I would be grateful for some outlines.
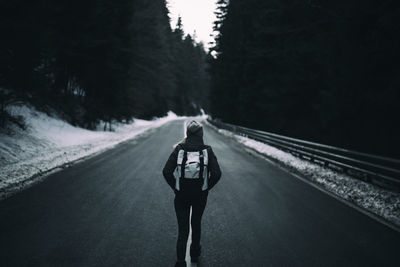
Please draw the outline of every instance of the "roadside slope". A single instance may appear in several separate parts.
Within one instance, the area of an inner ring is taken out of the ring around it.
[[[13,106],[8,109],[13,115],[23,117],[26,123],[26,131],[16,127],[9,129],[11,133],[0,132],[0,200],[41,180],[44,174],[58,167],[69,164],[75,161],[103,151],[112,147],[119,143],[136,137],[144,133],[150,129],[158,127],[171,120],[178,119],[176,115],[171,112],[166,117],[160,118],[150,121],[135,119],[129,123],[114,123],[112,127],[113,131],[104,132],[99,124],[99,131],[88,130],[71,125],[55,116],[51,117],[28,106]]]

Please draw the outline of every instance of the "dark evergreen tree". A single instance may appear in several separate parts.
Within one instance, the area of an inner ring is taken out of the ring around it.
[[[328,1],[292,1],[230,0],[228,7],[226,1],[221,1],[216,24],[217,36],[214,49],[218,59],[212,60],[212,72],[211,111],[214,116],[226,121],[260,129],[374,153],[390,155],[399,155],[392,144],[398,144],[399,130],[394,128],[395,117],[399,112],[399,87],[398,82],[399,56],[398,47],[400,39],[398,24],[400,5],[390,0],[380,2],[355,0],[346,2]]]
[[[82,2],[62,0],[56,1],[45,0],[39,1],[16,0],[0,2],[0,28],[2,35],[0,46],[0,98],[2,105],[1,118],[5,117],[4,103],[10,103],[9,98],[19,99],[31,102],[39,108],[51,107],[57,110],[73,123],[93,127],[101,120],[108,122],[129,119],[133,116],[143,118],[164,115],[169,109],[181,114],[196,114],[201,106],[206,106],[207,99],[202,91],[207,90],[208,74],[204,71],[206,67],[205,52],[201,45],[194,43],[190,36],[183,37],[182,25],[173,32],[170,27],[168,13],[165,0],[148,1],[144,0],[86,1]]]

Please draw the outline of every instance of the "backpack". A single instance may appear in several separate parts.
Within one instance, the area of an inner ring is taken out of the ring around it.
[[[177,162],[177,166],[175,170],[175,175],[176,181],[175,188],[180,191],[180,185],[179,181],[184,178],[187,179],[192,179],[194,180],[199,179],[203,180],[202,190],[206,190],[208,187],[208,153],[207,149],[196,151],[187,151],[181,148],[178,153]]]

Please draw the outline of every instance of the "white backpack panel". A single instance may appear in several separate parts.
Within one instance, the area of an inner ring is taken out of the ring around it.
[[[206,190],[208,187],[208,154],[207,149],[202,150],[203,155],[200,155],[199,151],[190,152],[186,152],[186,161],[184,166],[182,166],[184,158],[185,151],[181,149],[178,153],[177,162],[177,167],[175,171],[175,175],[176,181],[175,188],[180,191],[179,181],[181,177],[182,168],[184,168],[184,178],[189,179],[200,179],[200,164],[201,166],[200,156],[202,156],[204,165],[203,166],[203,183],[202,190]]]

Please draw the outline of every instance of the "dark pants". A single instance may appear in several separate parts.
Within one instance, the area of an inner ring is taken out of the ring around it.
[[[206,205],[208,193],[209,192],[197,190],[187,190],[186,192],[184,187],[182,187],[182,191],[175,194],[174,205],[176,213],[178,224],[177,256],[178,261],[184,261],[186,253],[186,246],[189,233],[189,227],[190,207],[192,207],[192,215],[191,219],[192,233],[192,242],[191,246],[194,250],[198,249],[200,245],[201,227],[201,219]]]

